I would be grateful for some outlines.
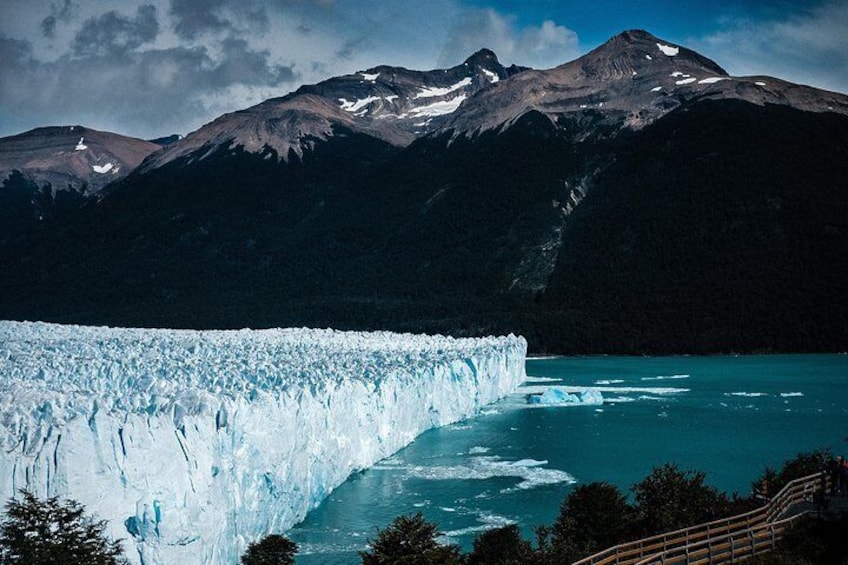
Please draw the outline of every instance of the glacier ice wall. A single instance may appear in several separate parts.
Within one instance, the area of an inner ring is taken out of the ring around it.
[[[460,420],[513,390],[524,378],[525,340],[519,337],[456,339],[446,337],[297,329],[218,331],[115,329],[0,321],[0,493],[5,501],[24,487],[41,496],[74,497],[99,518],[109,520],[109,535],[122,539],[131,562],[147,564],[235,563],[250,541],[290,528],[354,471],[365,468],[400,449],[425,430]]]

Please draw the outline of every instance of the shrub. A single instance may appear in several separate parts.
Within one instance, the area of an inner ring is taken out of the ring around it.
[[[372,548],[360,553],[363,565],[461,565],[462,559],[458,546],[453,545],[440,545],[436,539],[438,535],[437,525],[426,521],[420,512],[412,516],[399,516],[386,529],[378,531],[376,539],[369,542]]]
[[[647,535],[674,530],[703,523],[726,515],[730,505],[726,495],[705,484],[705,473],[697,471],[682,471],[675,465],[667,464],[661,467],[654,468],[651,474],[632,487],[637,505],[639,528],[643,535]]]
[[[276,534],[271,534],[259,541],[251,543],[246,552],[241,558],[242,565],[294,565],[294,556],[297,552],[298,546],[293,542],[284,536]]]
[[[484,532],[476,537],[473,543],[473,550],[468,556],[467,565],[522,565],[533,562],[534,554],[531,544],[522,538],[518,526],[514,524]]]
[[[562,504],[558,518],[549,532],[552,552],[550,559],[556,562],[569,562],[625,541],[633,534],[634,512],[624,496],[615,486],[605,482],[597,482],[577,487]]]

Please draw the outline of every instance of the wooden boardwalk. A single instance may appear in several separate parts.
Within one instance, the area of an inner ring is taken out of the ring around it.
[[[790,482],[764,506],[743,514],[618,545],[577,561],[572,565],[671,565],[682,564],[699,565],[733,563],[773,549],[789,527],[801,517],[808,514],[831,513],[838,515],[848,511],[848,498],[822,497],[820,493],[827,492],[827,482],[822,474],[817,473]]]

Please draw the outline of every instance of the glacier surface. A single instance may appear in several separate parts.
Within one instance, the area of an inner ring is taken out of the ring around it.
[[[301,329],[210,331],[97,328],[25,322],[0,322],[0,494],[6,500],[25,487],[40,496],[74,497],[99,518],[109,520],[109,535],[124,539],[125,552],[133,564],[235,564],[248,543],[268,534],[287,530],[353,472],[368,467],[405,446],[424,430],[462,420],[514,390],[523,380],[526,343],[522,337],[455,339],[448,337]]]

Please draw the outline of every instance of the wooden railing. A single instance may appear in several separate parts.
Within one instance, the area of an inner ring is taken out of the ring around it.
[[[732,562],[745,559],[774,549],[776,542],[780,540],[785,532],[795,521],[806,513],[803,512],[779,521],[761,524],[748,530],[727,535],[709,538],[701,542],[680,547],[667,551],[649,556],[639,561],[634,565],[675,565],[679,564],[696,565],[718,564]]]
[[[811,501],[814,492],[822,487],[822,476],[817,473],[790,482],[764,506],[742,514],[617,545],[575,562],[573,565],[644,565],[650,563],[700,563],[702,558],[709,560],[704,562],[719,563],[738,557],[753,555],[756,551],[766,551],[766,542],[770,549],[794,518],[786,520],[778,520],[790,507],[800,502]],[[718,556],[726,553],[727,557]]]

